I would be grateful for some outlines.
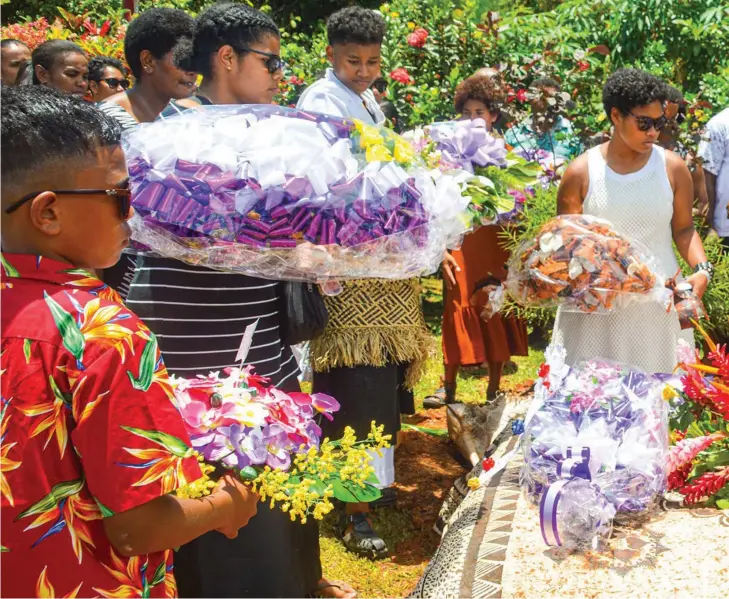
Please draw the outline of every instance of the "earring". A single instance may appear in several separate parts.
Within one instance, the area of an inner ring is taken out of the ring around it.
[[[229,71],[233,70],[232,69],[232,68],[229,64],[227,67],[228,72]]]
[[[146,72],[151,72],[151,68],[150,66],[146,66],[145,69]]]

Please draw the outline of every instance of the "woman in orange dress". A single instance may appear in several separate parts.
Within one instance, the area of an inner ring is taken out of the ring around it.
[[[528,341],[526,325],[522,320],[497,314],[486,321],[480,316],[487,294],[476,292],[485,286],[490,279],[504,280],[506,276],[505,266],[510,254],[501,246],[499,234],[502,230],[500,225],[483,226],[465,236],[461,249],[451,252],[451,260],[444,265],[445,292],[442,337],[445,371],[445,386],[424,400],[424,408],[439,407],[456,401],[456,383],[458,370],[462,366],[488,365],[489,379],[487,390],[487,401],[495,399],[499,390],[504,365],[514,355],[526,356],[528,352]],[[465,119],[483,119],[489,132],[499,116],[499,103],[503,95],[495,79],[477,74],[463,81],[456,90],[455,109]]]

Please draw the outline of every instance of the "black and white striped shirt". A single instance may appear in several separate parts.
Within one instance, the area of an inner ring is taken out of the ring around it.
[[[134,128],[140,124],[134,117],[121,106],[114,102],[101,102],[96,104],[97,107],[108,116],[114,118],[120,125],[124,131]]]
[[[245,364],[255,366],[255,373],[270,378],[273,385],[286,387],[295,382],[299,372],[297,363],[290,348],[281,341],[280,319],[282,283],[192,266],[173,259],[138,256],[135,274],[130,286],[126,304],[155,333],[168,370],[172,374],[189,378],[236,365],[236,357],[246,326],[258,321]]]

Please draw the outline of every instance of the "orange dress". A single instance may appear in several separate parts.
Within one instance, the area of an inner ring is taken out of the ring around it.
[[[480,308],[472,306],[470,302],[477,285],[492,276],[500,280],[506,277],[505,265],[510,254],[500,246],[499,239],[500,226],[484,226],[465,236],[461,249],[452,253],[461,270],[454,274],[458,284],[445,293],[442,333],[443,350],[445,364],[465,366],[478,365],[488,362],[506,362],[514,355],[528,356],[528,340],[526,324],[520,319],[497,314],[485,322],[480,315]]]

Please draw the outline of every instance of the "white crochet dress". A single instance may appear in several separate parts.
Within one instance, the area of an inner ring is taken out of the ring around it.
[[[573,365],[582,360],[602,358],[633,365],[647,372],[671,372],[676,364],[675,353],[678,340],[682,338],[693,346],[693,330],[681,331],[676,311],[666,313],[665,308],[657,302],[633,303],[609,313],[597,314],[558,312],[553,335],[552,342],[563,344],[567,353],[567,363]],[[678,266],[673,250],[671,223],[673,212],[673,194],[667,174],[665,152],[661,147],[655,147],[647,164],[639,171],[625,175],[616,174],[606,163],[598,146],[588,151],[589,187],[583,206],[583,213],[608,220],[618,232],[645,245],[657,261],[659,274],[670,278],[676,273]]]

